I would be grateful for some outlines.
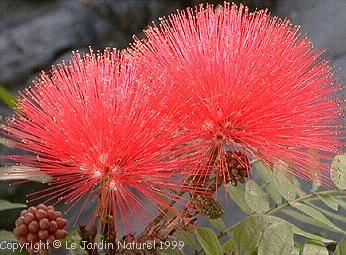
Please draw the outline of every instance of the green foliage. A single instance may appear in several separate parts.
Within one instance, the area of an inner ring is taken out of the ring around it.
[[[196,229],[196,232],[198,240],[200,243],[206,255],[221,255],[223,254],[223,250],[221,245],[217,237],[211,229],[201,227]]]
[[[17,242],[17,241],[13,233],[9,231],[4,230],[0,230],[0,242],[6,241],[7,242]],[[0,249],[0,254],[3,255],[27,255],[29,254],[25,251],[20,252],[20,250],[6,250],[2,249],[1,251]]]
[[[15,242],[17,241],[13,233],[9,231],[4,230],[0,230],[0,241],[8,241]]]
[[[245,185],[240,183],[235,187],[230,184],[228,184],[225,188],[227,192],[230,197],[238,206],[241,210],[247,214],[251,214],[252,212],[252,211],[247,204],[245,200]]]
[[[6,105],[11,108],[14,108],[16,104],[16,97],[9,91],[4,87],[0,85],[0,101],[1,101]]]
[[[233,232],[234,250],[235,254],[252,255],[255,250],[258,246],[263,234],[268,227],[273,223],[273,219],[270,215],[266,217],[262,215],[254,215],[248,217],[239,223]]]
[[[292,176],[288,170],[288,166],[282,167],[284,166],[274,166],[273,169],[273,178],[274,184],[283,198],[284,198],[288,201],[294,200],[298,197],[296,196],[300,196],[304,195],[304,192],[299,189],[301,188],[295,184],[297,184],[294,177]]]
[[[8,210],[12,209],[25,208],[28,206],[26,204],[14,203],[12,203],[6,200],[0,199],[0,211]]]
[[[250,180],[246,183],[245,194],[245,201],[251,210],[256,213],[264,213],[270,209],[269,204],[269,198],[267,193],[262,190],[254,180]]]
[[[10,166],[8,167],[0,167],[0,180],[23,180],[21,179],[27,180],[44,183],[48,183],[53,179],[49,175],[45,174],[37,169],[35,168],[24,166]]]
[[[329,194],[318,194],[318,196],[324,204],[328,206],[330,208],[335,211],[338,211],[339,207],[338,200],[336,198]]]
[[[334,183],[340,189],[326,190],[318,183],[313,183],[310,190],[302,190],[299,180],[290,173],[295,171],[287,165],[281,163],[272,168],[257,160],[255,166],[259,176],[259,180],[248,180],[246,184],[240,184],[236,187],[227,184],[226,191],[230,197],[247,216],[232,226],[223,228],[225,223],[220,219],[210,223],[216,230],[220,231],[219,238],[230,236],[223,244],[222,249],[225,254],[240,255],[273,255],[277,254],[302,255],[327,255],[328,251],[326,247],[327,244],[334,244],[338,241],[318,233],[325,229],[332,232],[345,234],[345,230],[338,222],[346,223],[346,217],[339,212],[341,208],[346,209],[346,191],[344,191],[346,183],[346,155],[335,156],[331,173]],[[215,240],[216,235],[205,229],[203,230],[210,236],[201,243],[206,254],[218,254],[220,250],[220,243]],[[282,213],[297,221],[309,224],[315,227],[314,233],[305,230],[284,219],[280,218]],[[339,242],[334,255],[345,254],[346,240]],[[294,242],[294,236],[299,236],[305,238],[306,244],[302,245]]]
[[[234,240],[230,239],[223,245],[223,252],[225,253],[229,253],[233,251],[233,241]]]
[[[327,248],[322,244],[320,244],[309,242],[305,244],[302,253],[302,255],[327,255],[329,254]]]
[[[265,255],[269,254],[274,255],[291,254],[293,250],[294,246],[293,232],[291,224],[284,222],[279,222],[273,224],[266,229],[261,240],[259,244],[258,251],[258,255]]]
[[[334,253],[334,255],[342,255],[346,254],[346,239],[343,239],[343,240],[339,242]]]
[[[332,229],[338,232],[345,233],[345,232],[328,219],[325,215],[316,209],[306,204],[299,202],[290,202],[289,204],[293,207],[299,210],[312,218],[317,220],[318,221],[322,224],[324,224],[328,226]]]
[[[195,250],[199,248],[197,243],[194,237],[194,234],[189,231],[179,230],[173,235],[180,240],[184,241],[184,243],[190,247]]]

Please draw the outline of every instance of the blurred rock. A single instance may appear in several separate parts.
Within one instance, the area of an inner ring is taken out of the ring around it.
[[[7,29],[12,28],[23,23],[26,23],[38,16],[43,15],[57,7],[59,1],[47,0],[48,1],[30,0],[27,1],[23,0],[2,0],[0,3],[0,31]]]
[[[302,31],[308,35],[318,48],[327,48],[326,57],[331,59],[343,54],[346,53],[346,1],[342,0],[307,0],[303,1],[299,0],[282,0],[278,6],[276,14],[280,16],[289,18],[295,23],[293,24],[301,25]]]
[[[0,83],[7,85],[11,85],[25,81],[32,72],[36,72],[49,63],[62,53],[81,46],[96,45],[103,44],[100,42],[106,42],[111,35],[112,28],[109,24],[97,16],[92,14],[88,8],[81,4],[70,5],[61,3],[58,8],[44,15],[36,17],[28,23],[24,23],[13,28],[4,30],[0,34]]]

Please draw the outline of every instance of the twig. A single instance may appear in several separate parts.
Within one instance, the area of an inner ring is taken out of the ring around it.
[[[326,195],[326,194],[339,196],[346,197],[346,191],[338,190],[327,190],[329,191],[325,191],[315,192],[299,198],[295,200],[292,201],[297,202],[309,202],[317,200],[321,199],[317,196],[322,195]],[[222,238],[230,232],[231,232],[244,220],[252,216],[253,215],[248,215],[241,221],[239,221],[231,226],[221,231],[219,235],[218,234],[218,239]],[[266,212],[265,215],[272,215],[280,211],[281,210],[291,206],[289,202],[287,202]],[[203,250],[199,250],[195,255],[202,254]]]
[[[312,193],[308,195],[299,198],[295,200],[292,201],[297,202],[306,202],[318,200],[321,199],[317,196],[327,194],[341,196],[346,196],[346,191],[338,190],[330,190],[328,191],[323,191]],[[265,215],[272,215],[280,211],[281,210],[291,206],[289,202],[287,202],[266,212]],[[227,228],[223,230],[222,230],[218,237],[220,239],[226,235],[228,233],[234,230],[234,229],[242,222],[240,221]],[[253,215],[248,215],[242,220],[246,219]]]
[[[175,220],[170,219],[169,221],[164,221],[161,225],[160,223],[164,218],[169,211],[169,209],[164,209],[155,219],[151,221],[145,229],[140,235],[138,239],[139,240],[147,239],[148,237],[152,237],[153,233],[156,233],[156,239],[159,235],[161,237],[160,240],[164,240],[168,237],[167,233],[174,233],[173,225],[174,226],[178,227],[182,219],[182,215],[187,216],[185,217],[191,219],[186,221],[194,221],[192,218],[198,214],[198,211],[188,212],[193,209],[189,207],[189,203],[184,209],[182,214],[173,218]],[[201,185],[198,182],[199,178],[197,174],[196,175],[192,175],[187,178],[184,182],[183,187],[190,186],[191,182],[197,180],[196,186]],[[211,152],[211,158],[209,159],[208,166],[214,166],[218,156],[217,150],[213,151],[215,152]],[[214,181],[215,179],[210,180],[213,184],[208,188],[213,194],[217,190],[216,186],[221,184],[215,184]],[[175,194],[177,198],[185,194],[187,192],[182,190]],[[173,199],[168,205],[170,207],[174,206],[177,201]],[[154,232],[158,230],[160,232]]]
[[[88,244],[93,244],[95,243],[96,231],[91,231],[91,232],[87,230],[85,226],[80,226],[79,229],[79,234],[81,238],[81,242],[85,242]],[[92,249],[86,248],[88,255],[98,255],[98,253],[97,249]],[[89,245],[86,245],[86,247],[89,247]],[[90,246],[93,247],[94,245]]]

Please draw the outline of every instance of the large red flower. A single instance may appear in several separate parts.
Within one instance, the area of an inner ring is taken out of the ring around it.
[[[4,157],[22,165],[35,168],[53,177],[51,187],[35,193],[32,200],[43,199],[47,202],[57,198],[65,202],[70,202],[72,207],[78,202],[82,200],[85,205],[94,199],[100,199],[96,214],[103,219],[110,216],[120,220],[129,227],[134,221],[137,225],[148,213],[143,201],[148,200],[167,208],[167,198],[175,199],[167,191],[180,189],[181,172],[189,161],[195,158],[176,157],[180,142],[176,137],[176,126],[168,117],[173,115],[165,105],[165,88],[158,88],[154,91],[148,90],[149,80],[140,76],[135,63],[127,54],[107,50],[97,55],[92,53],[82,56],[78,53],[74,55],[71,64],[54,67],[49,75],[43,74],[33,87],[25,90],[20,97],[16,116],[6,121],[1,131],[12,139],[14,147],[28,151],[30,155],[12,155]],[[27,174],[40,174],[36,171],[31,171]]]
[[[146,37],[144,41],[136,40],[133,49],[143,54],[143,71],[153,78],[160,87],[164,81],[173,101],[186,101],[178,109],[186,142],[193,142],[202,157],[207,154],[209,167],[197,167],[196,172],[203,175],[214,173],[222,175],[225,183],[238,176],[228,165],[235,160],[249,171],[249,160],[260,159],[271,165],[290,165],[289,169],[293,174],[317,181],[326,182],[329,175],[327,162],[341,147],[340,134],[341,130],[340,121],[342,115],[336,94],[341,88],[336,81],[329,63],[320,59],[322,51],[313,48],[309,39],[299,33],[299,28],[291,25],[289,21],[273,17],[266,11],[249,12],[246,7],[225,3],[224,6],[215,9],[210,5],[179,12],[161,20],[158,26],[149,27],[145,32]],[[219,171],[213,172],[212,164],[217,164]]]

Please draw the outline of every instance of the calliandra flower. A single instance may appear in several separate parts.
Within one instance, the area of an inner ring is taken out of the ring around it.
[[[300,34],[299,29],[288,21],[273,17],[266,11],[249,12],[247,7],[226,3],[222,6],[214,9],[212,5],[201,6],[185,10],[161,19],[159,24],[148,28],[145,32],[145,40],[136,40],[131,49],[143,55],[142,68],[158,85],[165,83],[173,101],[186,101],[178,109],[186,142],[195,143],[195,150],[200,151],[201,158],[206,157],[207,167],[196,166],[196,174],[218,175],[223,178],[223,183],[242,181],[250,169],[250,160],[261,160],[270,165],[276,165],[281,168],[288,164],[287,170],[296,175],[327,184],[329,178],[328,161],[335,154],[339,152],[342,144],[340,136],[342,132],[341,122],[342,114],[338,93],[341,89],[334,76],[333,69],[328,62],[321,59],[323,51],[314,48],[308,38]],[[231,165],[238,162],[242,169],[234,171]]]
[[[175,137],[176,128],[168,116],[172,116],[163,99],[164,88],[158,88],[154,91],[148,90],[147,81],[139,75],[135,62],[127,54],[105,49],[104,53],[95,54],[91,52],[85,56],[75,53],[70,64],[64,64],[53,67],[50,74],[43,74],[33,87],[26,89],[19,99],[16,114],[3,125],[2,132],[12,139],[12,146],[30,153],[25,155],[7,155],[2,158],[38,170],[27,172],[33,175],[43,172],[53,177],[49,188],[30,194],[30,202],[39,200],[48,203],[58,199],[62,202],[69,203],[72,209],[80,200],[84,208],[88,203],[99,199],[96,215],[104,222],[121,222],[123,226],[132,228],[134,223],[138,225],[149,215],[148,210],[155,211],[155,207],[149,208],[144,206],[146,199],[163,208],[169,208],[167,200],[176,198],[169,192],[181,190],[181,175],[185,165],[194,158],[176,157],[177,149],[181,142]]]

